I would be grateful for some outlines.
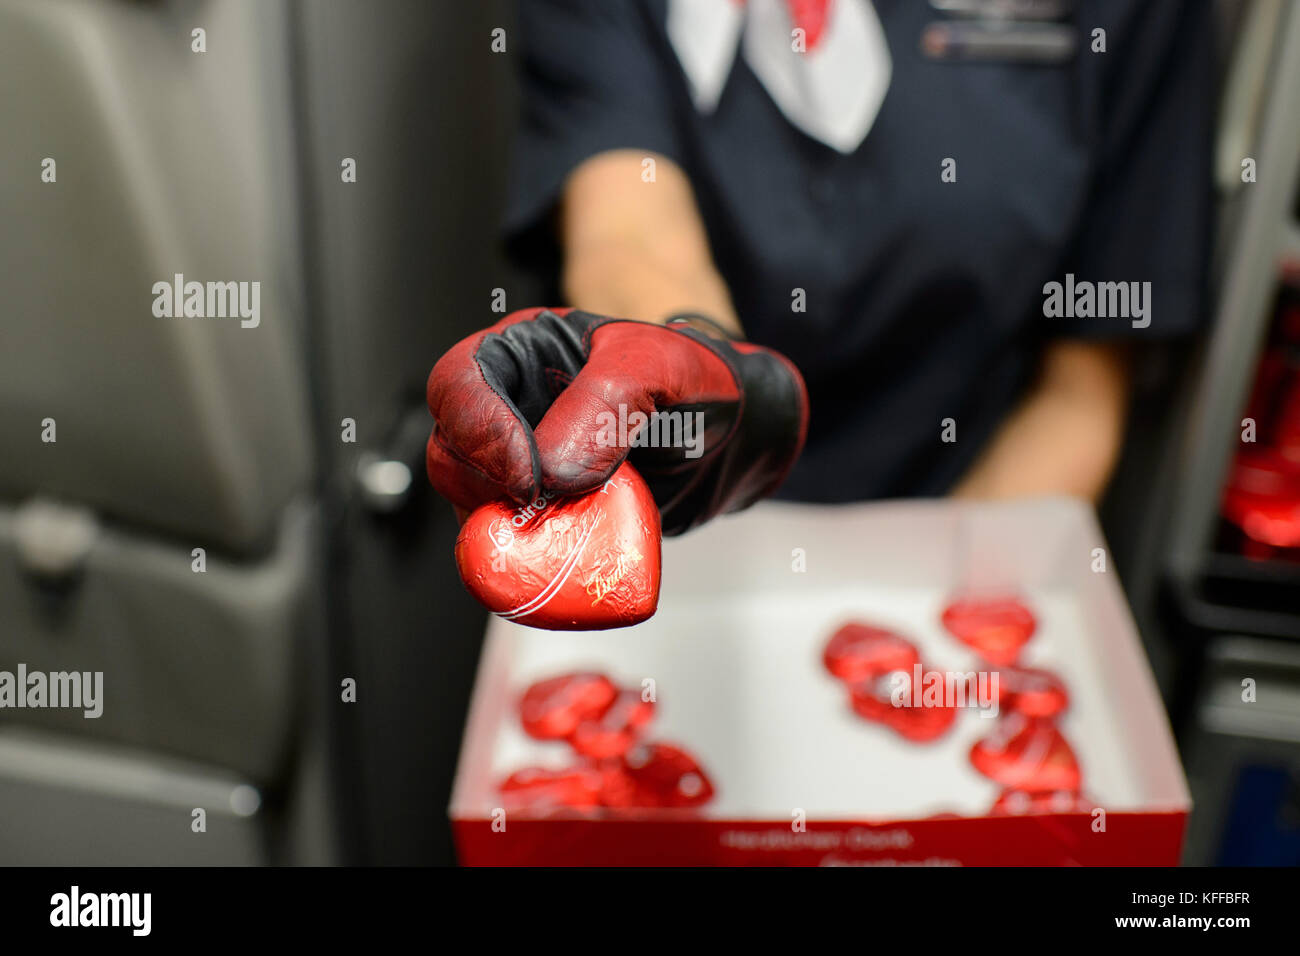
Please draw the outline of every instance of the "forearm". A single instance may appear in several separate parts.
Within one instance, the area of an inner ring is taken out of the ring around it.
[[[600,154],[580,164],[566,183],[561,204],[560,237],[564,255],[562,291],[568,303],[595,313],[661,323],[675,313],[701,312],[739,334],[741,330],[728,290],[714,264],[707,235],[689,182],[684,172],[668,157],[656,156],[657,174],[651,183],[641,180],[644,153],[620,150]]]
[[[673,314],[688,312],[703,313],[738,333],[742,331],[727,288],[720,275],[707,262],[695,264],[665,261],[654,248],[630,239],[613,239],[567,250],[562,291],[568,303],[599,314],[636,318],[661,323]]]
[[[1002,426],[953,494],[963,497],[998,498],[1061,494],[1097,501],[1106,488],[1121,450],[1128,399],[1128,364],[1122,351],[1111,346],[1080,343],[1057,343],[1046,354],[1039,382]]]

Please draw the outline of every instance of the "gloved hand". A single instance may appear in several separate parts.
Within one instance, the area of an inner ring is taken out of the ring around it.
[[[530,309],[516,312],[455,345],[439,360],[428,379],[427,398],[435,423],[427,448],[427,472],[436,490],[464,510],[505,496],[525,505],[543,494],[575,495],[599,488],[627,456],[649,485],[659,507],[664,534],[678,534],[719,514],[739,510],[776,490],[802,449],[809,410],[800,372],[782,355],[752,344],[716,338],[682,324],[664,326],[564,309]],[[678,413],[657,419],[659,447],[640,447],[653,432],[636,433],[637,415]]]

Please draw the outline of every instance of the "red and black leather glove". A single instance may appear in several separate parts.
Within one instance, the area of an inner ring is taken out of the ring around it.
[[[454,504],[467,509],[507,496],[524,505],[542,494],[580,495],[601,486],[628,456],[654,493],[665,534],[679,534],[719,514],[740,510],[776,490],[799,455],[806,433],[808,406],[803,379],[787,358],[754,344],[715,338],[679,322],[665,326],[565,309],[530,309],[516,312],[457,344],[438,361],[428,380],[427,399],[436,423],[427,446],[427,470],[433,486]],[[629,447],[620,433],[611,441],[610,421],[625,421],[632,413],[679,412],[703,423],[702,434],[687,447]]]

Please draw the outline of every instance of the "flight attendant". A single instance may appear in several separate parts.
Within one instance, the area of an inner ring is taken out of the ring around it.
[[[1214,58],[1211,3],[1114,0],[530,0],[520,5],[523,103],[506,224],[512,251],[554,281],[555,300],[577,308],[520,312],[461,343],[438,363],[428,385],[436,426],[428,448],[433,484],[457,505],[597,488],[629,451],[596,441],[596,416],[617,408],[706,410],[705,454],[692,460],[664,449],[632,449],[672,533],[770,494],[822,503],[897,496],[1066,494],[1094,500],[1103,492],[1121,447],[1133,365],[1145,344],[1187,334],[1201,322],[1211,214],[1210,173]],[[1125,290],[1106,308],[1062,306],[1046,290],[1067,284]]]

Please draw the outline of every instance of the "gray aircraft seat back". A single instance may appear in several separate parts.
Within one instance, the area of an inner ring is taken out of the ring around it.
[[[271,544],[282,507],[308,480],[310,447],[299,331],[297,263],[284,253],[294,247],[292,153],[274,140],[290,135],[284,59],[249,55],[269,40],[268,20],[248,2],[179,5],[190,16],[162,16],[156,4],[0,1],[0,129],[6,143],[0,153],[0,273],[5,299],[0,364],[0,496],[13,502],[36,494],[83,503],[105,518],[165,533],[187,543],[246,554]],[[202,309],[227,310],[242,281],[249,317],[158,317],[167,304],[154,284],[174,285],[176,274],[203,285]],[[207,53],[192,51],[191,26],[204,27]]]
[[[243,0],[157,2],[0,0],[0,604],[0,672],[102,674],[102,714],[92,718],[73,706],[0,711],[0,819],[25,821],[32,834],[62,827],[67,813],[97,820],[99,859],[135,858],[122,841],[175,808],[149,789],[225,793],[241,780],[259,788],[283,785],[306,727],[301,702],[317,682],[318,629],[309,624],[318,587],[319,522],[314,500],[287,13],[286,3]],[[183,300],[163,317],[157,284],[173,282],[203,283],[202,309],[221,310],[207,283],[244,283],[246,315],[186,317]],[[166,844],[162,829],[156,861],[183,861],[185,847]],[[248,862],[255,854],[232,844],[219,859]],[[111,753],[133,768],[127,796]],[[0,859],[22,850],[0,831]],[[69,843],[65,860],[87,858]],[[194,50],[199,27],[206,53]]]

